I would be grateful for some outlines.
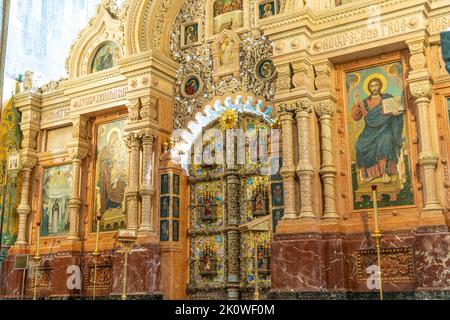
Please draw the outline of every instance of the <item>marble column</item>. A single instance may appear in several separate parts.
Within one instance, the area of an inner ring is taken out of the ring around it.
[[[312,178],[314,171],[310,157],[310,116],[312,112],[312,103],[305,99],[304,100],[300,100],[295,103],[298,134],[298,148],[299,160],[297,168],[297,174],[300,180],[300,218],[308,219],[309,218],[316,218],[312,206]]]
[[[410,61],[411,70],[408,76],[408,80],[410,91],[414,100],[414,105],[417,110],[418,121],[419,125],[419,136],[420,146],[419,163],[423,171],[424,201],[425,202],[424,211],[429,213],[442,214],[442,208],[438,199],[435,173],[438,161],[438,156],[434,150],[431,131],[429,111],[433,90],[433,85],[431,76],[427,69],[425,53],[429,43],[424,39],[417,39],[407,42],[411,56]]]
[[[335,103],[332,101],[321,101],[316,106],[316,112],[320,122],[321,136],[321,146],[322,162],[320,170],[320,174],[323,182],[324,202],[324,213],[321,219],[335,219],[339,218],[336,208],[335,199],[335,184],[337,171],[335,167],[333,157],[332,134],[332,119],[335,109]]]
[[[68,144],[69,155],[72,160],[73,179],[72,180],[72,194],[69,203],[69,215],[70,227],[67,240],[71,240],[76,241],[80,240],[79,232],[80,232],[79,226],[80,212],[82,204],[81,197],[81,168],[83,161],[86,157],[88,152],[87,131],[88,118],[84,117],[78,117],[73,120],[73,125],[72,136],[74,140]]]
[[[27,227],[27,221],[28,217],[31,212],[31,207],[29,202],[30,190],[30,180],[32,169],[30,168],[22,168],[22,180],[21,199],[20,203],[17,209],[19,216],[18,236],[17,238],[16,245],[28,245],[26,233]]]
[[[153,149],[156,137],[149,131],[147,131],[142,134],[142,183],[140,189],[140,193],[142,201],[141,223],[139,231],[145,233],[154,231],[154,217],[152,199],[153,193],[154,195],[153,178],[154,162]]]
[[[126,139],[126,143],[129,150],[129,159],[128,186],[126,191],[127,213],[127,221],[128,219],[127,228],[130,230],[138,230],[138,219],[139,197],[139,184],[140,162],[140,150],[141,138],[139,134],[132,132],[127,135]]]
[[[38,130],[34,129],[28,128],[29,124],[22,124],[22,130],[23,136],[21,154],[21,172],[22,176],[21,199],[17,209],[19,216],[18,235],[16,245],[28,245],[27,236],[27,220],[32,210],[30,202],[30,185],[31,173],[37,162],[37,156],[36,151]],[[24,118],[25,111],[22,117]]]
[[[229,300],[239,300],[240,269],[240,265],[239,261],[240,257],[240,237],[238,229],[240,221],[239,201],[240,197],[240,179],[235,165],[230,165],[227,170],[226,179],[228,221],[227,222],[227,254],[228,258],[227,263],[228,267],[227,288]]]
[[[293,137],[294,135],[293,122],[294,122],[292,105],[288,104],[280,104],[280,113],[279,111],[282,133],[282,147],[283,165],[281,171],[284,187],[284,197],[285,213],[283,219],[297,219],[295,196],[295,176],[294,153]]]
[[[429,113],[429,108],[432,92],[432,83],[428,80],[410,83],[410,87],[414,102],[418,112],[418,116],[420,140],[420,146],[419,163],[421,166],[423,171],[424,195],[425,205],[424,210],[427,211],[441,210],[442,208],[439,202],[437,194],[435,173],[437,165],[438,159],[433,147],[431,139],[431,135]]]

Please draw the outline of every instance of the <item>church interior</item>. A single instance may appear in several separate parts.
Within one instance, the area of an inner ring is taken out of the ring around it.
[[[1,229],[0,236],[0,300],[32,299],[239,300],[277,300],[450,299],[450,2],[444,0],[126,0],[100,0],[64,59],[67,76],[38,86],[30,69],[15,81],[16,90],[9,102],[3,103],[0,132]]]

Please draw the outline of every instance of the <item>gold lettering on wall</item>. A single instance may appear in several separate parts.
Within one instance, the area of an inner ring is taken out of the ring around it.
[[[419,22],[417,17],[409,17],[393,21],[381,23],[379,26],[375,25],[368,28],[366,27],[330,36],[318,41],[314,45],[314,51],[329,51],[346,47],[356,45],[397,35],[405,33],[419,26]]]
[[[121,99],[126,97],[127,88],[125,85],[124,87],[116,88],[99,93],[80,98],[76,99],[72,101],[72,108],[76,109],[83,108],[87,107],[117,100]]]

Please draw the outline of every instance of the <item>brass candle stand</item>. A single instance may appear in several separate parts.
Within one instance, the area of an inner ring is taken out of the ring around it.
[[[381,243],[381,240],[383,236],[381,230],[379,229],[378,216],[378,199],[377,186],[375,185],[373,186],[372,187],[373,198],[374,210],[374,231],[372,235],[371,236],[375,239],[376,245],[377,261],[379,270],[378,277],[377,281],[379,281],[379,286],[380,300],[383,300],[382,278],[381,259],[381,251],[380,247]]]
[[[259,299],[260,301],[259,284],[259,279],[258,260],[258,249],[257,238],[255,232],[253,233],[254,245],[254,249],[255,269],[255,285],[254,300],[258,301]]]
[[[97,216],[96,231],[96,244],[95,249],[93,253],[94,263],[94,271],[93,290],[93,300],[96,300],[96,295],[97,279],[98,261],[99,255],[100,257],[99,244],[100,226],[101,220],[101,216]]]
[[[136,242],[137,238],[137,234],[135,230],[119,230],[118,235],[118,240],[122,245],[122,250],[117,252],[124,254],[123,273],[122,284],[122,291],[121,300],[127,300],[127,282],[128,262],[128,258],[131,251],[132,245]]]
[[[41,224],[37,222],[36,235],[36,250],[35,255],[33,258],[35,262],[34,281],[33,296],[33,300],[37,300],[37,295],[38,279],[39,265],[42,258],[40,254],[40,228]]]

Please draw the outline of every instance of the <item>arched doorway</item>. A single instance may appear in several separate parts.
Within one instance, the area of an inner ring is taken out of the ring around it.
[[[283,196],[281,178],[279,174],[278,130],[272,128],[273,122],[262,114],[247,112],[242,109],[225,108],[218,118],[203,127],[196,138],[194,145],[191,149],[189,164],[190,206],[189,245],[190,243],[188,296],[192,299],[253,299],[259,294],[263,299],[271,288],[270,270],[270,244],[274,221],[282,216]]]

